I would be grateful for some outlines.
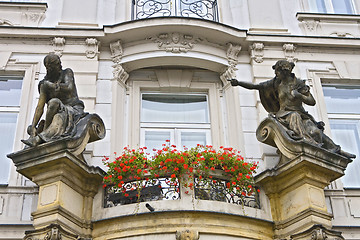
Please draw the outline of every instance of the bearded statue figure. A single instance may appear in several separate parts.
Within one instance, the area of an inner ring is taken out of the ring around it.
[[[85,131],[77,126],[80,120],[96,116],[103,125],[102,120],[95,114],[89,114],[84,112],[84,103],[79,99],[75,85],[74,74],[70,68],[62,69],[60,57],[54,54],[49,54],[44,58],[44,62],[47,72],[45,78],[39,82],[38,88],[39,92],[39,98],[31,125],[29,125],[27,131],[30,137],[22,142],[31,147],[34,147],[40,144],[68,137],[74,137],[77,133],[79,136],[79,131]],[[44,111],[45,105],[47,105],[45,120],[40,120]],[[84,120],[87,124],[88,120]]]

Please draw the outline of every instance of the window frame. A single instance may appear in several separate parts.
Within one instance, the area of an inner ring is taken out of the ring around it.
[[[357,13],[356,8],[356,4],[355,6],[354,0],[350,0],[351,8],[352,12],[350,13],[337,13],[335,10],[333,5],[332,0],[324,0],[325,8],[325,12],[319,11],[317,8],[316,4],[316,0],[304,0],[305,10],[311,12],[313,12],[321,14],[339,14],[352,15]],[[314,3],[311,3],[312,2]],[[314,6],[311,6],[312,5]]]
[[[170,141],[170,145],[176,145],[177,147],[182,149],[184,144],[181,141],[181,133],[186,132],[195,131],[200,133],[201,132],[205,133],[205,139],[206,145],[211,145],[211,120],[209,114],[209,105],[208,96],[206,93],[188,92],[163,92],[145,91],[140,93],[141,101],[140,112],[142,109],[142,99],[144,94],[165,95],[169,95],[169,94],[182,96],[186,95],[190,95],[205,96],[207,105],[207,113],[208,123],[194,123],[164,122],[148,122],[141,120],[142,117],[140,113],[140,146],[145,146],[145,139],[147,131],[158,131],[158,132],[162,131],[170,133],[170,139],[165,139]]]
[[[139,146],[141,134],[140,126],[141,122],[141,96],[142,92],[148,92],[167,93],[171,91],[177,90],[181,92],[192,93],[202,93],[207,94],[208,98],[211,144],[216,147],[219,147],[224,144],[224,133],[219,129],[224,129],[224,125],[222,115],[223,110],[221,107],[221,95],[219,90],[221,79],[218,83],[212,82],[191,82],[191,87],[182,88],[172,88],[171,85],[167,86],[160,86],[158,81],[151,81],[134,79],[128,78],[127,85],[132,85],[128,92],[128,103],[126,109],[130,110],[126,122],[126,127],[128,134],[125,140],[130,146],[135,147]]]
[[[28,137],[26,130],[28,126],[32,119],[32,112],[35,110],[31,107],[35,105],[36,98],[37,88],[35,88],[38,82],[42,59],[36,60],[23,60],[19,59],[18,61],[8,61],[4,68],[0,71],[0,75],[7,76],[22,76],[22,80],[23,79],[20,97],[20,107],[19,107],[15,134],[13,146],[13,151],[18,151],[23,149],[24,145],[20,140]],[[31,185],[30,181],[17,172],[15,167],[9,158],[10,168],[7,183],[0,183],[0,185],[7,186],[18,186]]]
[[[341,79],[322,79],[320,80],[321,88],[321,98],[320,98],[326,114],[325,118],[326,118],[328,134],[332,139],[331,126],[331,121],[333,120],[348,121],[346,120],[353,121],[358,121],[358,124],[360,124],[360,112],[359,114],[353,113],[355,114],[343,113],[328,113],[327,107],[326,106],[325,95],[323,89],[324,86],[328,86],[354,88],[360,89],[360,83],[357,81],[346,82],[342,82]],[[340,179],[342,183],[342,187],[345,189],[360,189],[360,182],[355,186],[351,186],[351,184],[346,185],[346,181],[343,179],[347,176],[345,170],[345,175],[341,178]],[[357,158],[351,164],[356,164],[356,167],[360,168],[360,156],[357,156]],[[358,135],[360,132],[360,127],[358,130]],[[358,145],[360,154],[360,144],[359,147]],[[357,140],[360,141],[360,138]]]

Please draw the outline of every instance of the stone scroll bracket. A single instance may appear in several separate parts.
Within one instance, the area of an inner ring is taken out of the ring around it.
[[[220,75],[220,79],[221,79],[224,85],[225,85],[229,84],[228,80],[236,78],[236,71],[238,70],[236,67],[236,66],[239,62],[238,58],[242,48],[243,47],[239,44],[235,44],[230,42],[228,43],[227,44],[226,57],[228,62],[228,66],[224,68],[224,69]]]
[[[52,41],[52,44],[54,48],[54,53],[60,57],[62,56],[64,49],[65,45],[65,41],[66,42],[64,37],[54,37]]]
[[[264,45],[263,43],[255,42],[257,43],[253,43],[250,47],[251,57],[256,63],[261,63],[265,60],[263,58],[264,56]]]
[[[297,58],[295,58],[295,53],[296,47],[295,45],[290,43],[287,43],[283,45],[283,49],[284,55],[286,60],[290,62],[296,62],[297,60]]]
[[[98,50],[98,46],[99,48],[100,42],[95,38],[88,38],[85,40],[86,48],[85,53],[87,58],[92,59],[96,57],[99,53]]]
[[[121,62],[124,52],[122,44],[122,42],[120,39],[116,41],[111,43],[110,42],[111,60],[112,60],[114,64],[112,65],[113,69],[113,73],[114,79],[125,86],[125,83],[129,76],[129,75],[123,67],[123,66],[121,63]]]

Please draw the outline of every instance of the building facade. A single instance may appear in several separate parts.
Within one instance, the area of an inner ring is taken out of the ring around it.
[[[38,96],[37,84],[47,74],[42,59],[49,53],[55,53],[61,57],[63,67],[73,69],[80,98],[85,102],[85,111],[98,114],[103,118],[107,133],[105,139],[87,146],[83,156],[88,164],[105,168],[102,162],[103,156],[112,156],[127,146],[157,148],[168,138],[172,144],[189,147],[199,144],[211,144],[216,148],[230,146],[239,150],[247,160],[260,162],[258,172],[273,168],[279,160],[276,149],[257,142],[255,134],[257,126],[268,115],[261,105],[257,92],[231,86],[228,80],[232,78],[256,84],[274,77],[272,66],[277,60],[286,59],[295,63],[294,73],[301,79],[306,79],[317,102],[316,106],[306,108],[317,120],[325,121],[325,132],[346,151],[359,155],[348,167],[343,177],[331,183],[325,190],[327,208],[332,217],[332,228],[343,233],[344,239],[360,239],[360,111],[358,105],[360,94],[360,22],[360,0],[175,0],[57,0],[44,1],[0,1],[0,128],[2,133],[0,151],[0,239],[22,239],[25,231],[33,229],[31,214],[38,204],[38,187],[18,172],[6,154],[25,148],[20,140],[27,138],[26,130],[32,119]],[[169,215],[158,218],[159,225],[189,217],[184,211],[191,206],[193,219],[201,218],[209,222],[193,234],[200,235],[200,239],[254,239],[246,225],[239,229],[234,224],[240,217],[250,224],[253,219],[262,219],[256,239],[271,239],[272,217],[268,197],[261,191],[259,208],[252,206],[242,207],[233,203],[195,200],[184,194],[176,205],[171,201],[153,201],[151,205]],[[104,207],[104,191],[100,188],[94,199],[92,218],[94,226],[94,239],[151,239],[141,229],[146,228],[147,210],[144,205],[139,205],[137,222],[145,224],[134,228],[126,219],[134,213],[135,204]],[[175,239],[174,231],[152,226],[152,237],[160,239]],[[221,213],[216,220],[210,216],[195,216],[201,212]],[[131,231],[121,234],[115,230],[127,224]],[[105,221],[120,218],[116,226]],[[221,230],[221,221],[228,222],[226,230]]]

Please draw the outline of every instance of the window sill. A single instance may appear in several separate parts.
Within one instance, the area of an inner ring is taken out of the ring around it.
[[[299,22],[304,34],[308,36],[327,36],[345,38],[359,38],[360,36],[359,28],[360,16],[351,14],[337,14],[315,13],[311,13],[297,12],[296,17]]]
[[[296,14],[296,18],[300,21],[308,20],[327,21],[334,21],[332,20],[339,21],[347,21],[345,22],[352,21],[359,21],[360,19],[360,15],[350,14],[342,14],[322,13],[311,13],[299,12]]]

